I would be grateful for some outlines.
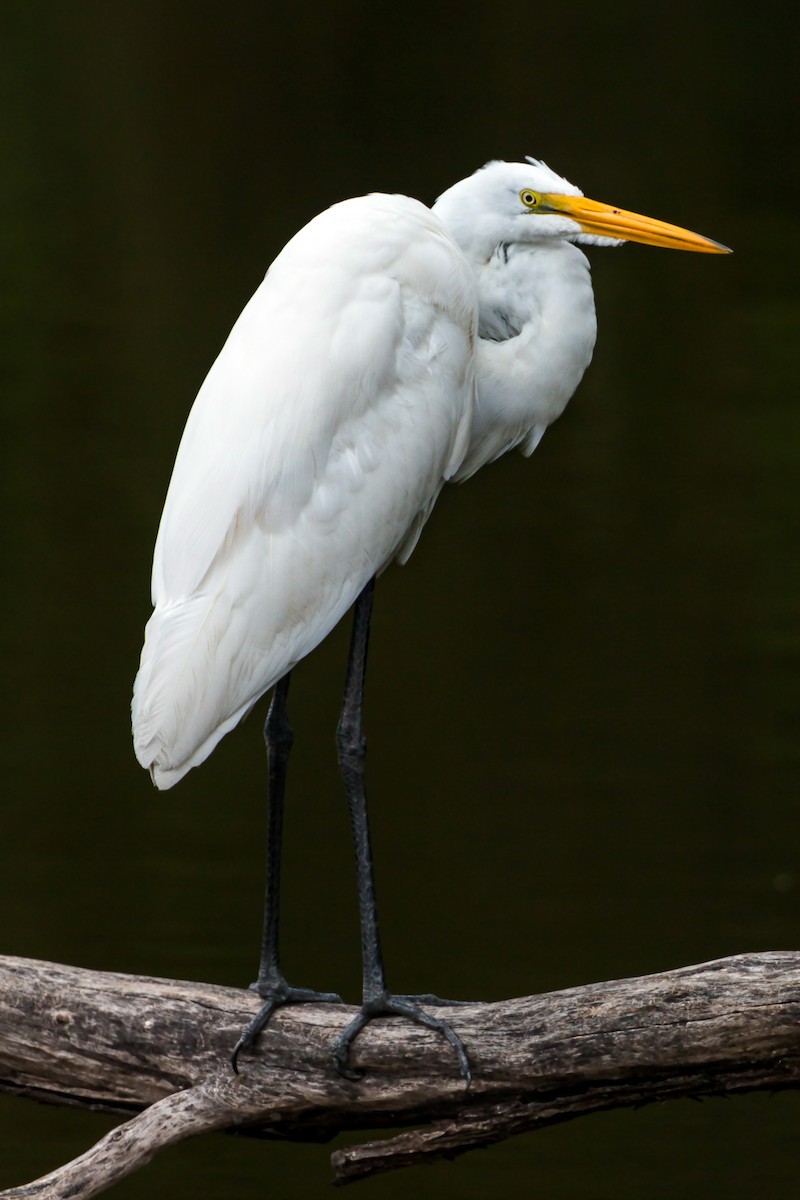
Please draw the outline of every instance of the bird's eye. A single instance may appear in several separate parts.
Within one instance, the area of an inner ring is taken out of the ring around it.
[[[525,188],[520,194],[520,198],[523,204],[528,208],[533,209],[539,204],[540,198],[539,194]]]

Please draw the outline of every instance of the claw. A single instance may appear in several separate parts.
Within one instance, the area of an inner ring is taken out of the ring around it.
[[[472,1071],[463,1042],[446,1020],[433,1017],[421,1010],[414,1001],[421,1000],[430,1003],[437,1003],[437,997],[413,997],[395,996],[387,993],[382,996],[365,1001],[360,1012],[333,1043],[332,1052],[334,1065],[340,1076],[352,1081],[358,1081],[364,1074],[347,1066],[347,1060],[352,1043],[371,1020],[380,1015],[400,1015],[439,1033],[449,1042],[456,1052],[460,1071],[468,1089],[472,1081]]]
[[[244,1036],[241,1036],[235,1045],[230,1060],[233,1073],[238,1076],[239,1075],[238,1064],[238,1058],[241,1051],[246,1045]]]
[[[337,993],[317,992],[311,989],[292,987],[281,979],[270,983],[257,982],[249,986],[264,998],[265,1002],[242,1033],[234,1047],[230,1059],[233,1073],[239,1075],[238,1060],[242,1050],[252,1047],[277,1008],[289,1005],[305,1003],[343,1003]]]

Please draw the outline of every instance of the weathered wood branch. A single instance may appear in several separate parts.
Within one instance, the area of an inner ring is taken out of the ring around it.
[[[443,1155],[449,1157],[521,1132],[599,1110],[672,1098],[800,1086],[800,952],[750,954],[640,978],[596,984],[523,999],[442,1010],[462,1036],[474,1067],[474,1085],[466,1090],[449,1047],[438,1035],[399,1019],[383,1019],[370,1026],[354,1045],[353,1064],[365,1072],[359,1083],[341,1079],[332,1068],[329,1047],[354,1010],[337,1006],[302,1006],[279,1011],[235,1078],[229,1068],[230,1049],[259,1002],[252,993],[209,985],[94,972],[54,964],[0,957],[0,1090],[39,1099],[122,1113],[129,1119],[77,1159],[29,1185],[0,1193],[0,1197],[90,1198],[150,1160],[161,1148],[199,1132],[224,1129],[258,1136],[320,1141],[346,1129],[406,1125],[425,1126],[383,1141],[339,1150],[332,1156],[336,1183]]]

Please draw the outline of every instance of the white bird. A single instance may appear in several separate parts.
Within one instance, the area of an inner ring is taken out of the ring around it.
[[[593,354],[596,324],[589,265],[580,244],[614,246],[630,240],[683,249],[725,253],[726,248],[699,235],[590,200],[538,160],[493,162],[443,193],[431,209],[405,196],[375,194],[338,203],[309,222],[280,253],[235,325],[195,400],[180,444],[157,538],[152,577],[153,613],[147,625],[132,707],[135,753],[159,788],[169,788],[204,760],[268,689],[277,684],[266,728],[270,762],[270,822],[264,946],[256,989],[265,1003],[235,1050],[251,1045],[278,1004],[339,997],[288,986],[279,971],[277,945],[279,863],[285,763],[291,736],[285,712],[289,673],[357,602],[339,749],[356,837],[364,951],[363,1009],[334,1046],[336,1064],[345,1075],[348,1047],[358,1032],[376,1013],[399,1012],[439,1030],[454,1044],[464,1076],[470,1072],[462,1044],[449,1025],[421,1011],[418,1002],[435,1003],[435,997],[396,997],[386,990],[378,938],[363,782],[362,695],[373,581],[390,562],[407,560],[445,482],[462,480],[514,447],[529,455],[575,391]]]

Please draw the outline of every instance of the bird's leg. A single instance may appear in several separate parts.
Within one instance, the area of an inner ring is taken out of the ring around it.
[[[282,981],[279,965],[279,935],[280,877],[286,778],[289,756],[293,742],[293,733],[288,719],[287,702],[291,673],[287,673],[276,684],[264,728],[264,733],[268,762],[268,824],[266,878],[263,932],[258,980],[252,987],[256,991],[261,985],[266,991]]]
[[[338,994],[317,992],[311,989],[293,987],[286,982],[279,968],[280,870],[286,776],[293,735],[287,712],[287,700],[291,673],[287,673],[276,684],[264,728],[264,736],[268,755],[269,789],[267,864],[263,933],[258,978],[251,986],[265,1002],[235,1045],[232,1057],[232,1065],[235,1073],[240,1052],[253,1044],[275,1010],[282,1005],[309,1002],[342,1002]]]
[[[448,1022],[431,1016],[421,1010],[418,1003],[444,1003],[435,997],[394,996],[387,990],[378,927],[375,890],[364,775],[366,742],[363,730],[362,710],[370,623],[375,582],[374,577],[366,586],[356,602],[343,705],[337,730],[337,743],[340,768],[347,796],[355,846],[361,927],[363,978],[363,994],[361,1011],[334,1042],[333,1055],[337,1071],[347,1079],[358,1079],[361,1075],[346,1065],[351,1044],[364,1027],[377,1016],[394,1014],[405,1016],[442,1034],[455,1049],[461,1072],[468,1084],[471,1080],[470,1065],[462,1042]]]

